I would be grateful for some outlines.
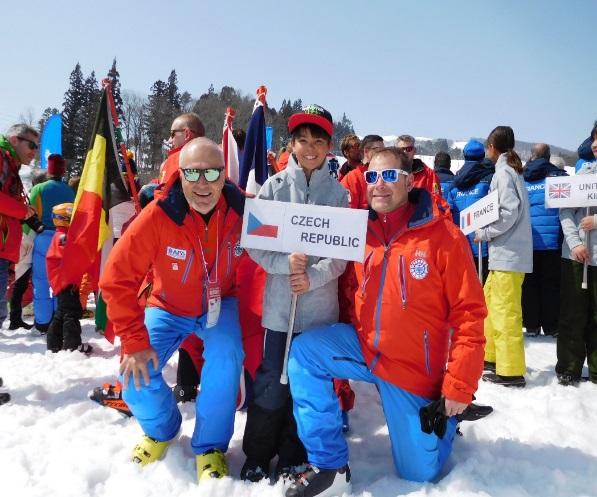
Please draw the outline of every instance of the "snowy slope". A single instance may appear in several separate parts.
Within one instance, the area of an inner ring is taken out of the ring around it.
[[[190,441],[194,420],[193,404],[182,405],[184,422],[179,440],[171,447],[164,460],[142,469],[129,462],[130,451],[142,434],[136,422],[90,401],[87,396],[94,386],[113,381],[118,362],[118,350],[94,332],[92,322],[85,320],[83,337],[94,345],[96,353],[89,358],[77,353],[52,354],[45,351],[44,339],[24,330],[0,330],[0,375],[13,397],[13,402],[0,407],[0,494],[13,497],[98,497],[124,495],[151,497],[204,495],[217,497],[282,496],[281,485],[240,483],[238,476],[244,457],[240,447],[246,414],[237,414],[234,437],[228,455],[233,477],[197,486]],[[419,484],[401,480],[394,474],[387,433],[375,389],[368,385],[354,384],[358,399],[351,417],[352,430],[349,436],[354,495],[366,497],[423,496],[540,496],[544,497],[597,496],[597,385],[582,383],[579,388],[558,386],[554,376],[555,340],[547,338],[527,339],[528,388],[516,390],[481,383],[477,402],[493,404],[496,412],[484,420],[462,425],[464,437],[458,438],[448,465],[451,470],[438,484]],[[167,382],[174,383],[176,367],[174,359],[165,370]]]

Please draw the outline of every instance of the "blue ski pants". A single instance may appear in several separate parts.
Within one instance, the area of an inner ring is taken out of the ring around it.
[[[149,362],[150,383],[146,386],[141,379],[141,390],[136,390],[132,376],[123,390],[123,398],[140,424],[145,434],[159,441],[167,441],[173,439],[179,431],[182,419],[172,391],[162,376],[162,369],[184,339],[193,332],[203,340],[204,347],[203,356],[205,361],[201,375],[201,389],[196,401],[196,419],[191,444],[194,454],[201,454],[213,448],[226,451],[233,433],[236,403],[242,365],[244,357],[238,311],[238,302],[236,298],[223,298],[218,323],[210,328],[206,328],[207,314],[194,318],[177,316],[158,308],[150,307],[145,310],[145,324],[149,333],[150,342],[158,357],[159,363],[157,371]]]
[[[374,375],[366,366],[355,329],[343,323],[315,328],[301,334],[293,341],[289,361],[289,378],[299,436],[307,451],[309,463],[323,469],[337,469],[348,463],[348,447],[342,432],[341,412],[333,387],[332,378],[343,378],[373,383],[378,389],[389,432],[394,463],[399,476],[404,479],[416,481],[430,481],[437,477],[451,451],[457,423],[455,417],[449,418],[446,434],[441,440],[434,433],[426,434],[421,430],[419,410],[432,400],[408,392]]]
[[[34,309],[35,323],[42,324],[49,324],[57,307],[57,298],[51,297],[46,265],[46,256],[54,234],[53,230],[47,229],[36,235],[33,246],[32,263],[33,303]]]

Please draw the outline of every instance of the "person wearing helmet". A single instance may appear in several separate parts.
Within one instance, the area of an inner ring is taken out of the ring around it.
[[[61,268],[64,250],[73,209],[73,203],[61,203],[52,208],[52,220],[56,229],[48,250],[46,261],[48,277],[53,294],[57,299],[57,309],[52,318],[47,333],[47,349],[56,352],[62,350],[79,351],[86,354],[91,354],[92,348],[89,344],[83,344],[81,340],[81,326],[79,321],[82,317],[82,309],[79,297],[79,287],[74,285],[65,283],[61,275]]]

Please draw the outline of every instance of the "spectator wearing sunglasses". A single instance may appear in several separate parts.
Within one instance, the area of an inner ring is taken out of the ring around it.
[[[338,174],[338,180],[341,181],[351,170],[360,169],[362,173],[365,169],[362,163],[362,153],[361,142],[357,135],[353,134],[349,134],[344,136],[341,142],[341,151],[343,155],[347,160],[340,168]]]
[[[172,391],[163,379],[162,369],[184,339],[194,333],[202,339],[204,364],[201,376],[201,390],[196,403],[196,424],[190,447],[196,456],[198,481],[226,476],[229,472],[225,456],[234,428],[234,417],[243,357],[237,300],[234,296],[236,271],[243,252],[239,246],[245,197],[234,184],[225,181],[223,153],[217,144],[207,138],[194,138],[181,149],[179,179],[169,183],[163,197],[146,206],[115,245],[107,262],[100,284],[115,333],[120,337],[124,354],[120,369],[124,400],[141,426],[145,436],[133,450],[132,461],[144,465],[160,459],[181,428],[182,418]],[[145,308],[134,304],[141,284],[151,268],[153,283]]]
[[[367,190],[363,172],[367,170],[371,158],[375,152],[384,148],[384,142],[382,137],[378,135],[366,135],[361,142],[361,147],[363,159],[363,166],[351,171],[342,178],[341,183],[349,192],[349,206],[353,208],[368,209]]]
[[[38,150],[39,134],[35,129],[25,124],[16,124],[9,128],[5,135],[0,135],[0,327],[7,316],[6,293],[8,284],[9,266],[18,262],[22,237],[21,222],[36,214],[34,208],[27,205],[27,198],[19,174],[19,170],[22,164],[29,164],[34,158]]]
[[[30,193],[30,203],[34,208],[45,229],[36,235],[33,243],[32,264],[32,272],[34,316],[35,328],[42,333],[46,333],[57,306],[57,299],[51,295],[46,264],[46,257],[56,229],[53,219],[53,208],[61,204],[74,202],[75,194],[73,190],[63,179],[66,168],[65,159],[59,154],[51,154],[47,160],[47,166],[48,180],[33,187]],[[26,225],[23,230],[28,233],[29,229]]]
[[[158,183],[162,184],[167,184],[178,179],[179,159],[180,152],[183,146],[194,138],[205,136],[205,128],[199,116],[195,113],[183,113],[174,120],[170,128],[169,135],[167,142],[170,148],[167,159],[161,164]]]
[[[440,181],[436,173],[430,168],[420,159],[415,157],[416,152],[415,139],[413,136],[405,134],[398,137],[396,143],[396,147],[403,151],[412,162],[413,187],[423,188],[433,194],[441,194]]]
[[[484,348],[483,321],[487,313],[481,288],[466,239],[452,221],[442,214],[426,189],[414,188],[410,160],[403,151],[393,147],[376,152],[365,175],[370,208],[364,263],[354,263],[354,279],[346,289],[354,301],[353,326],[345,324],[316,327],[296,338],[290,353],[289,375],[299,436],[305,445],[311,467],[286,493],[287,497],[304,495],[305,487],[323,489],[333,487],[327,495],[349,493],[348,447],[340,428],[340,417],[329,378],[340,377],[375,384],[379,392],[389,431],[395,467],[401,478],[417,481],[431,481],[437,477],[451,451],[458,418],[472,401],[482,372]],[[449,418],[441,434],[422,432],[419,410],[440,397],[444,399],[444,412]]]

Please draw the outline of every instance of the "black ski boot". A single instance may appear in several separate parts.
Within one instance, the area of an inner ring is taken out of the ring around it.
[[[351,474],[348,464],[336,470],[320,469],[310,464],[306,471],[300,474],[285,493],[285,497],[312,497],[316,496],[323,497],[340,496],[344,493],[351,493]]]

